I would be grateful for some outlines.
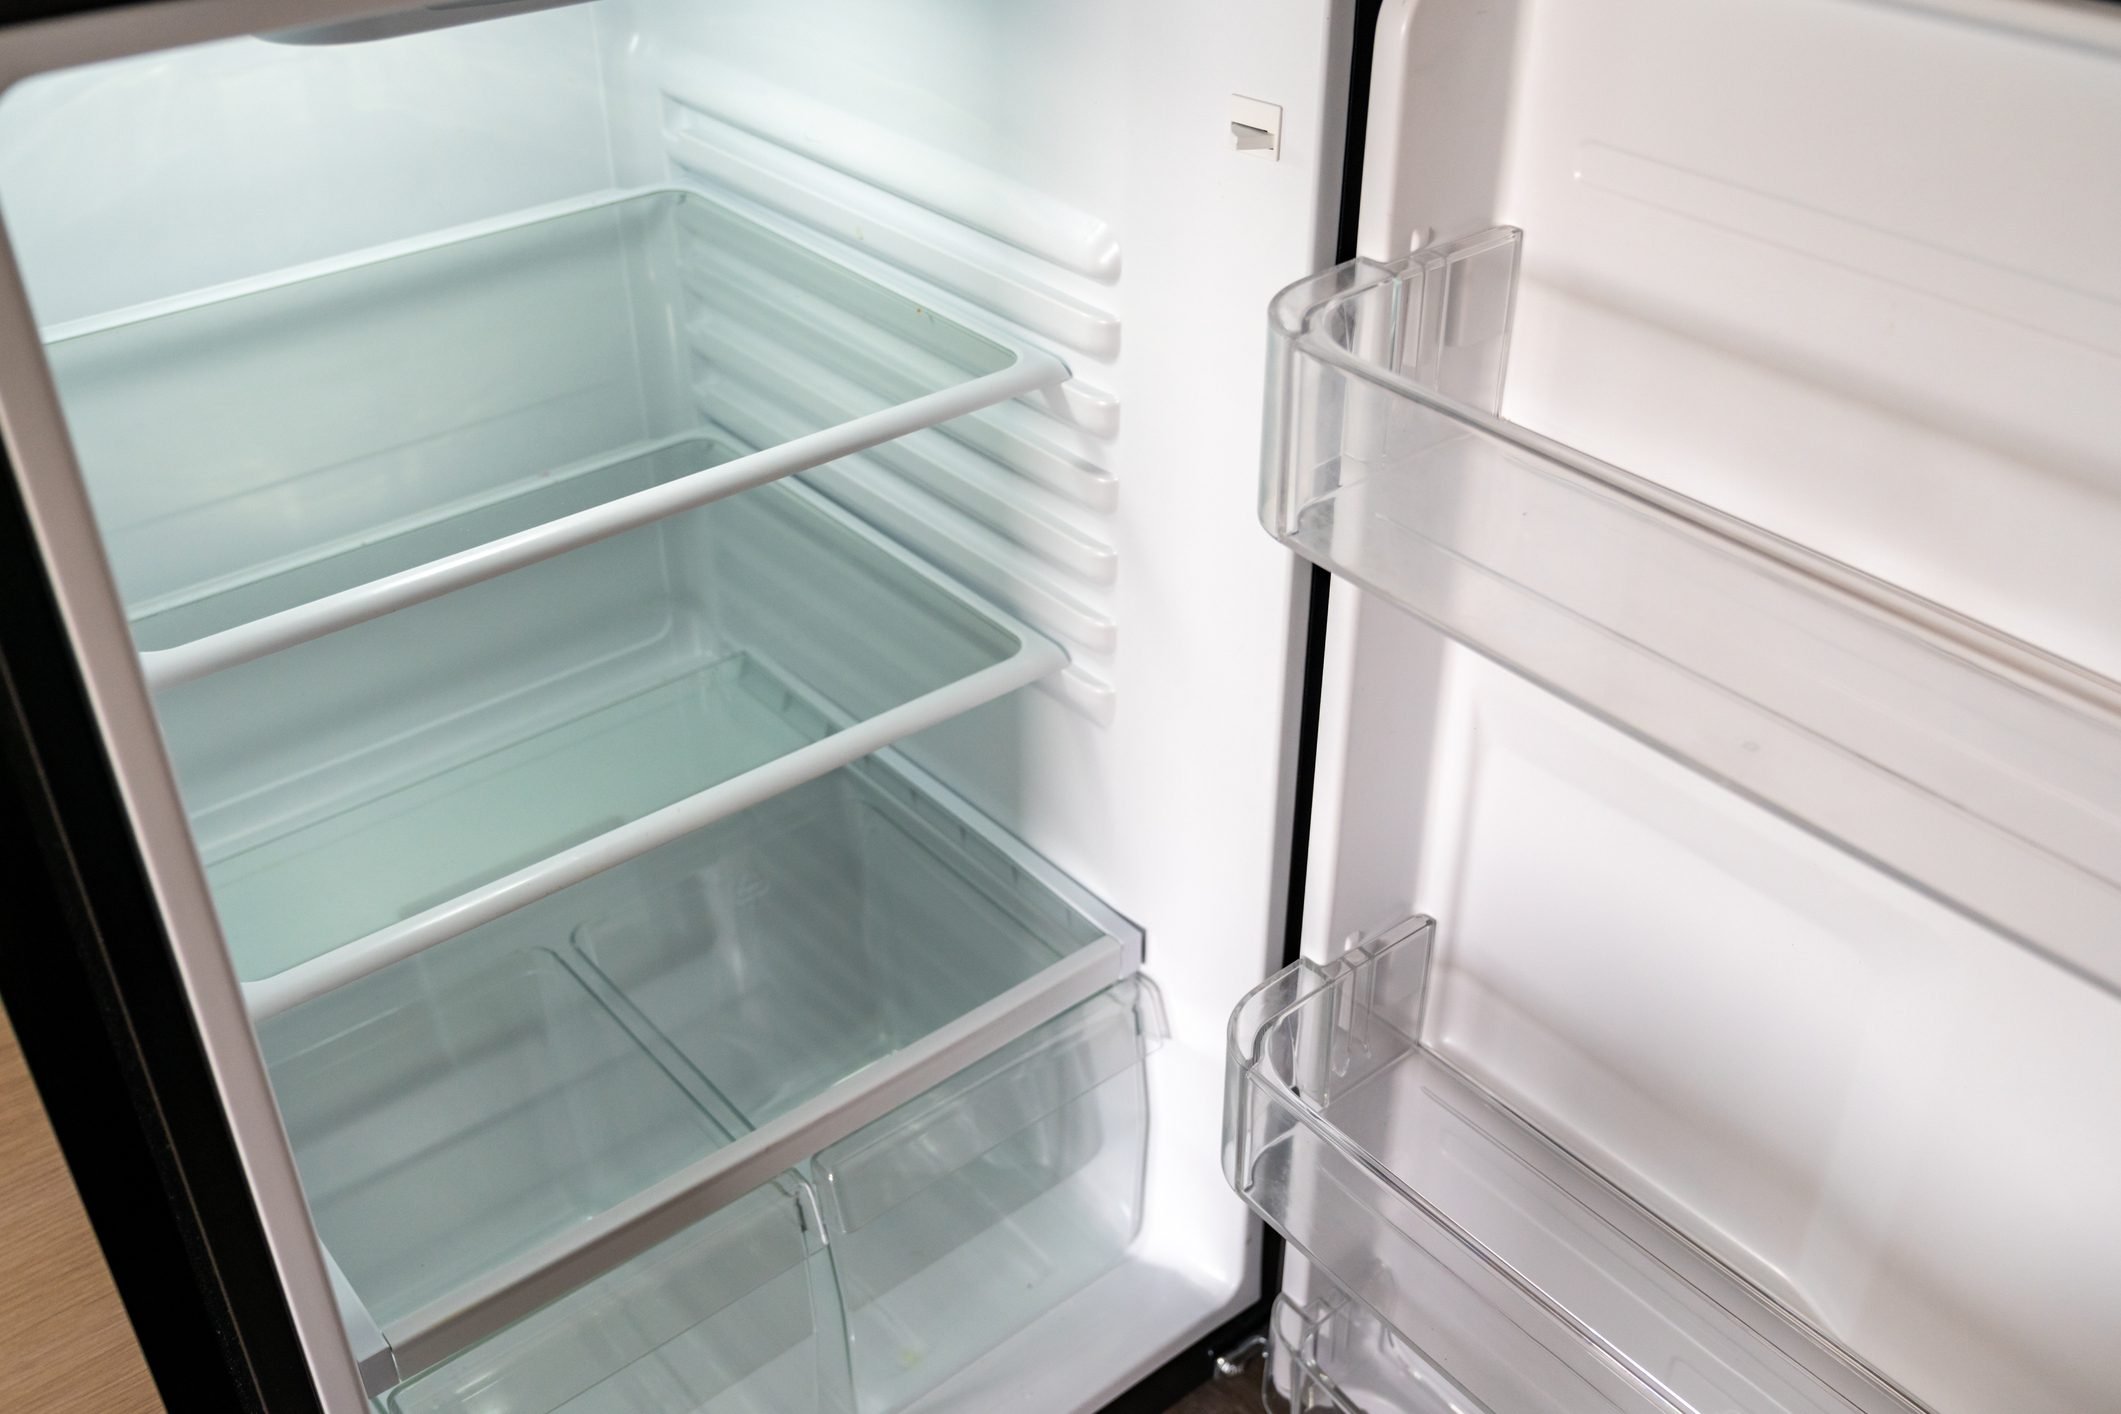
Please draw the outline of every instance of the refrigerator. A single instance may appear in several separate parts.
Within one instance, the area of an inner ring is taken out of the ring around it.
[[[1153,1410],[1256,1353],[1273,1407],[1386,1414],[2092,1414],[2121,1402],[2121,223],[2121,8],[2076,0],[478,0],[387,10],[371,0],[53,0],[0,27],[0,412],[8,797],[19,859],[0,992],[169,1407],[406,1414],[1064,1414]]]

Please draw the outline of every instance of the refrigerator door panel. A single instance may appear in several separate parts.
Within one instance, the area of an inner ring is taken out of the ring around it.
[[[2112,227],[2121,192],[2085,137],[2115,127],[2116,16],[2102,8],[2003,4],[1387,5],[1375,78],[1360,253],[1395,271],[1386,305],[1311,326],[1353,362],[1299,360],[1270,458],[1297,447],[1265,518],[1356,583],[1336,592],[1329,630],[1305,952],[1321,964],[1415,912],[1438,919],[1426,994],[1399,1029],[1614,1192],[1703,1267],[1695,1292],[1732,1282],[1752,1333],[1790,1332],[1885,1398],[1940,1411],[2103,1408],[2121,1379],[2090,1312],[2112,1309],[2121,1153],[2099,1125],[2121,1066],[2112,984],[2112,528]],[[1731,1382],[1640,1319],[1649,1273],[1607,1221],[1556,1226],[1547,1183],[1466,1182],[1465,1140],[1411,1138],[1442,1086],[1365,1113],[1357,1091],[1309,1180],[1287,1186],[1291,1230],[1316,1237],[1364,1210],[1322,1188],[1366,1171],[1442,1232],[1432,1251],[1533,1301],[1592,1377],[1617,1372],[1662,1407],[1777,1408],[1759,1380]],[[1555,1406],[1462,1327],[1416,1335],[1420,1296],[1341,1253],[1293,1273],[1289,1376],[1350,1395],[1398,1363],[1410,1408],[1430,1389],[1406,1341],[1474,1407]],[[1474,277],[1499,225],[1522,232],[1509,320],[1477,277],[1449,291],[1448,264]],[[1596,1278],[1583,1284],[1539,1253],[1561,1231]],[[1301,520],[1368,486],[1376,513]],[[1684,524],[1693,560],[1650,541]],[[1299,1104],[1307,1134],[1341,1102]]]

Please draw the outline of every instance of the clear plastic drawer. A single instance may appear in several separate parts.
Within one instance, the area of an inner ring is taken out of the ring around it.
[[[1148,1041],[1136,985],[1127,984],[1097,996],[819,1155],[813,1167],[846,1307],[857,1414],[888,1414],[912,1401],[1119,1262],[1139,1226],[1148,1119],[1143,1054]]]
[[[846,1354],[831,1263],[819,1240],[812,1197],[801,1178],[788,1173],[562,1300],[389,1393],[383,1405],[392,1414],[470,1414],[490,1410],[527,1414],[833,1414],[844,1408]]]

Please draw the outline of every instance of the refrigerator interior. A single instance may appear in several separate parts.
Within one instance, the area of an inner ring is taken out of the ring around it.
[[[2081,1410],[2110,1407],[2121,1380],[2105,1317],[2121,1300],[2121,1150],[2101,1116],[2121,1101],[2112,883],[2120,629],[2111,548],[2121,524],[2115,171],[2102,155],[2121,126],[2121,15],[2104,7],[1998,3],[1424,3],[1386,5],[1373,88],[1359,253],[1390,268],[1399,303],[1315,327],[1350,363],[1292,362],[1287,444],[1320,456],[1270,482],[1266,519],[1321,509],[1337,486],[1419,498],[1288,538],[1374,591],[1334,595],[1304,951],[1321,963],[1419,913],[1435,917],[1434,952],[1388,1007],[1369,971],[1285,983],[1382,1019],[1383,1050],[1340,1016],[1258,1054],[1297,1076],[1316,1045],[1378,1070],[1291,1115],[1290,1144],[1326,1143],[1309,1174],[1271,1196],[1318,1259],[1279,1317],[1282,1386],[1374,1409],[1567,1407]],[[1933,851],[1961,822],[1982,833],[1957,864]],[[1521,230],[1521,264],[1484,236],[1497,226]],[[1822,572],[1811,551],[1895,588]],[[1463,1298],[1440,1313],[1419,1304],[1441,1286]]]
[[[599,2],[360,44],[275,43],[238,6],[170,5],[146,28],[90,17],[40,29],[11,52],[32,76],[0,100],[0,211],[95,518],[95,552],[56,559],[62,596],[123,611],[125,632],[83,650],[109,721],[152,701],[154,731],[110,738],[132,796],[182,802],[186,828],[145,833],[195,995],[228,1065],[267,1065],[283,1125],[231,1098],[255,1171],[298,1170],[331,1278],[284,1205],[260,1197],[322,1387],[346,1395],[339,1317],[366,1385],[408,1408],[452,1408],[491,1380],[552,1391],[553,1408],[961,1408],[1097,1407],[1258,1297],[1259,1232],[1216,1170],[1222,1022],[1280,947],[1301,575],[1252,519],[1262,301],[1330,253],[1346,18],[1328,7]],[[1278,107],[1278,149],[1241,150],[1230,122]],[[726,1244],[752,1254],[710,1291],[680,1290]],[[614,1231],[661,1242],[613,1269]],[[64,501],[66,464],[33,492]]]

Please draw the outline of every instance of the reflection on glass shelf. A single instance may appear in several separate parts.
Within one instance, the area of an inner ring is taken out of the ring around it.
[[[896,1331],[892,1369],[861,1377],[897,1402],[985,1348],[981,1330],[1010,1329],[1118,1258],[1137,1222],[1143,1137],[1142,1038],[1129,977],[1139,958],[1139,936],[909,767],[872,757],[261,1023],[259,1035],[321,1238],[404,1376],[416,1375],[563,1296],[596,1326],[608,1297],[582,1284],[675,1239],[637,1204],[651,1190],[705,1191],[774,1132],[778,1168],[815,1161],[825,1199],[811,1226],[833,1234],[857,1329]],[[928,1057],[969,1067],[904,1103],[882,1087],[898,1064]],[[646,971],[611,965],[612,939],[644,940]],[[857,1339],[858,1362],[883,1342]]]
[[[1674,756],[2107,988],[2121,991],[2121,686],[1497,417],[1517,268],[1518,232],[1502,229],[1423,251],[1390,266],[1357,260],[1289,288],[1273,303],[1274,366],[1262,515],[1267,528],[1299,552]]]
[[[1913,1414],[1920,1406],[1591,1171],[1419,1041],[1433,923],[1410,921],[1325,968],[1301,961],[1247,996],[1231,1020],[1223,1168],[1233,1187],[1321,1270],[1488,1414],[1552,1414],[1553,1410],[1680,1414]]]
[[[1052,357],[995,342],[697,191],[663,188],[597,195],[47,330],[47,356],[117,578],[156,687],[180,683],[1066,378]],[[699,340],[761,329],[839,349],[855,390],[836,415],[790,428],[790,444],[740,451],[700,421],[694,382],[724,376]]]
[[[163,694],[164,729],[195,820],[222,924],[255,1010],[271,1012],[324,992],[1038,677],[1064,660],[1057,648],[972,599],[804,488],[771,485]]]

